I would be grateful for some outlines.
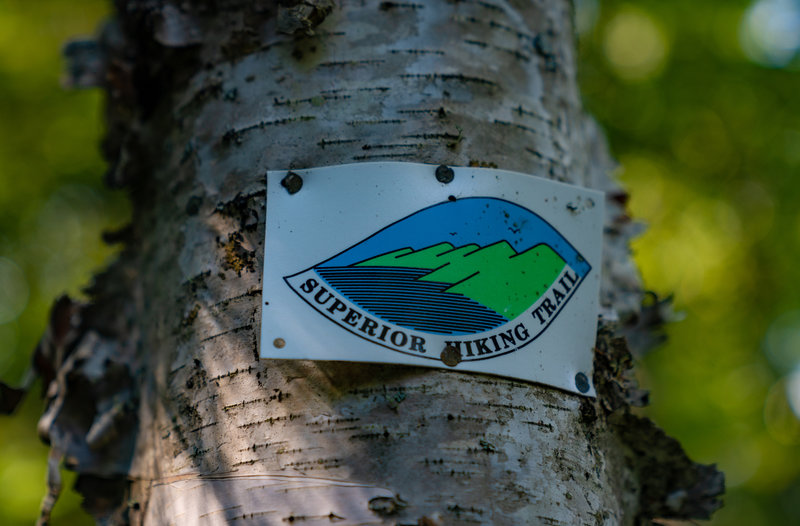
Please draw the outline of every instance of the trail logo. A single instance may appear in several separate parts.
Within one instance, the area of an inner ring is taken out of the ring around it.
[[[322,315],[353,334],[389,349],[455,365],[462,361],[484,360],[516,351],[533,342],[558,315],[591,269],[587,261],[549,224],[536,214],[516,204],[496,198],[473,197],[443,202],[419,211],[388,226],[366,239],[331,258],[284,280],[295,292]],[[429,352],[426,335],[448,335],[447,351]]]
[[[598,267],[602,240],[602,193],[518,173],[481,168],[454,168],[454,178],[445,183],[434,178],[435,166],[407,163],[363,163],[293,171],[294,191],[284,184],[289,171],[268,172],[261,339],[262,358],[337,360],[418,365],[488,373],[536,381],[586,395],[594,395],[590,381],[599,292]]]

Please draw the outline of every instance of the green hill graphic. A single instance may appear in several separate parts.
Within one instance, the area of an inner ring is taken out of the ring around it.
[[[455,248],[451,243],[441,243],[418,250],[405,248],[390,252],[359,262],[354,266],[369,267],[395,267],[431,270],[418,280],[452,284],[445,292],[461,294],[495,311],[510,320],[521,314],[537,300],[550,286],[564,268],[565,262],[553,249],[542,243],[518,254],[507,241],[501,241],[482,248],[474,243]]]

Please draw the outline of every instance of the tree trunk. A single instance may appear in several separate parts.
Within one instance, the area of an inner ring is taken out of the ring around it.
[[[80,474],[78,487],[99,523],[168,524],[306,524],[645,524],[653,517],[705,517],[715,510],[722,477],[712,468],[691,463],[675,442],[628,409],[643,397],[630,378],[631,359],[620,331],[650,331],[640,310],[641,290],[626,247],[633,228],[623,211],[625,196],[607,177],[611,165],[600,132],[582,112],[577,89],[570,4],[566,0],[381,2],[365,0],[267,2],[229,0],[178,2],[117,0],[117,20],[107,26],[98,45],[73,63],[73,81],[79,84],[101,83],[108,92],[108,137],[104,148],[112,165],[109,183],[129,188],[134,210],[131,227],[109,238],[126,243],[120,259],[92,285],[90,305],[61,301],[54,310],[52,328],[39,349],[39,370],[51,382],[49,407],[39,427],[59,458]],[[608,197],[601,301],[603,308],[595,360],[596,400],[500,377],[416,367],[259,359],[260,284],[263,255],[266,170],[302,168],[374,160],[411,161],[436,164],[494,166],[602,190]]]

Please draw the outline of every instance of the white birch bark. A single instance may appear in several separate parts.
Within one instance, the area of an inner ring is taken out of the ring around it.
[[[100,522],[144,524],[485,524],[608,525],[643,523],[654,514],[684,516],[708,514],[711,490],[695,488],[704,478],[681,453],[648,453],[671,441],[628,412],[627,403],[636,393],[627,381],[628,352],[608,324],[599,337],[598,401],[506,378],[423,368],[329,362],[259,360],[258,353],[266,171],[378,160],[495,166],[609,192],[601,300],[606,320],[638,314],[641,290],[625,246],[632,228],[621,206],[625,198],[607,177],[610,164],[600,133],[582,111],[577,90],[570,7],[566,0],[531,1],[479,0],[395,2],[340,0],[326,17],[326,2],[193,2],[169,4],[119,0],[119,24],[108,28],[101,47],[106,57],[100,77],[109,94],[108,156],[115,162],[110,181],[130,188],[135,212],[122,257],[93,287],[94,304],[53,316],[73,331],[52,329],[39,354],[68,356],[55,361],[50,404],[40,428],[81,477],[90,508]],[[682,467],[665,467],[661,482],[646,481],[656,460]]]

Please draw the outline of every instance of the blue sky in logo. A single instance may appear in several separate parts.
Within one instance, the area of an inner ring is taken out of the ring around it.
[[[378,255],[406,247],[416,250],[447,241],[456,247],[468,244],[476,244],[482,247],[505,240],[519,253],[541,243],[549,244],[580,276],[585,276],[591,267],[562,235],[543,219],[526,208],[501,199],[484,197],[471,197],[440,203],[421,210],[388,226],[361,242],[317,266],[321,267],[348,266]]]

